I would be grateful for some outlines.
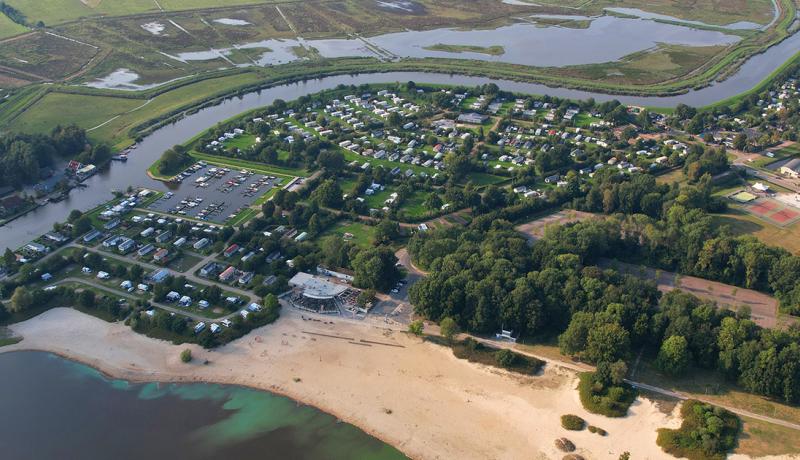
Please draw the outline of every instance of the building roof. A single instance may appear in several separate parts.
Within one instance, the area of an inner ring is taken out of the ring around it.
[[[347,286],[336,284],[307,273],[299,272],[289,281],[290,286],[296,287],[302,289],[305,297],[324,300],[335,297],[347,290]]]
[[[786,163],[783,167],[786,168],[790,169],[796,172],[800,173],[800,158],[795,158]]]

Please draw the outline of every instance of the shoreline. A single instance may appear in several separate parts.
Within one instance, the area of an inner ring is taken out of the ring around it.
[[[566,436],[578,447],[575,452],[587,460],[604,459],[617,460],[622,452],[629,451],[632,458],[675,459],[656,446],[657,428],[676,428],[681,424],[680,405],[661,407],[659,401],[640,395],[623,418],[610,418],[585,411],[576,388],[580,370],[548,361],[542,372],[528,376],[456,358],[449,348],[422,340],[379,318],[361,321],[347,318],[309,317],[302,312],[285,308],[280,319],[218,349],[206,350],[191,344],[176,345],[135,333],[122,323],[110,323],[70,308],[55,308],[28,320],[8,327],[15,335],[25,337],[21,342],[0,348],[0,353],[45,352],[91,367],[109,379],[118,379],[133,383],[195,384],[199,383],[235,386],[272,393],[328,414],[393,447],[412,459],[518,459],[561,460],[566,454],[556,449],[553,441]],[[559,417],[573,413],[608,432],[607,436],[563,430]],[[181,363],[179,353],[189,347],[195,358],[189,363]],[[762,459],[800,459],[797,454],[758,456]],[[733,452],[728,459],[744,460],[755,457]]]
[[[120,323],[108,323],[71,309],[56,308],[10,328],[25,340],[2,348],[0,352],[43,351],[93,367],[108,377],[132,382],[199,383],[234,385],[270,392],[316,408],[358,428],[414,459],[449,459],[521,458],[561,459],[565,454],[555,449],[554,440],[565,436],[575,443],[584,459],[617,459],[624,450],[636,458],[671,459],[655,444],[656,428],[680,425],[675,411],[665,415],[650,399],[638,398],[625,418],[613,419],[585,412],[578,398],[577,372],[550,364],[537,376],[526,376],[457,359],[449,349],[410,336],[379,321],[355,321],[340,318],[313,320],[286,308],[277,323],[257,329],[233,343],[209,352],[195,345],[175,345],[141,336]],[[563,430],[560,425],[560,415],[573,413],[608,431],[608,436]],[[191,348],[195,359],[189,364],[180,363],[179,354],[183,348]],[[363,340],[373,341],[366,347]]]
[[[334,417],[339,421],[352,425],[370,436],[375,438],[388,445],[396,447],[389,439],[383,439],[379,433],[366,426],[361,426],[348,421],[332,411],[298,399],[288,392],[282,391],[276,388],[265,388],[254,385],[211,380],[203,378],[192,378],[186,379],[182,378],[172,379],[148,378],[127,372],[123,377],[123,372],[116,374],[120,369],[111,370],[109,366],[102,362],[72,355],[59,350],[28,348],[23,347],[15,350],[0,350],[0,354],[9,353],[47,353],[57,356],[62,359],[87,366],[99,372],[103,378],[111,380],[120,380],[132,384],[146,384],[150,383],[163,384],[199,384],[218,385],[243,388],[267,393],[289,399],[299,406],[307,406]],[[404,453],[408,457],[412,460],[416,459]]]

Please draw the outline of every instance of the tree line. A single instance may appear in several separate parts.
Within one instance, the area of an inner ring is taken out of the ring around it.
[[[609,366],[629,359],[633,350],[646,349],[656,356],[656,364],[663,372],[679,375],[691,366],[717,370],[749,391],[795,403],[800,402],[800,327],[784,331],[762,329],[751,320],[747,309],[734,312],[700,300],[688,293],[672,292],[662,299],[654,283],[592,265],[601,255],[635,253],[634,241],[638,242],[634,218],[647,219],[651,225],[640,228],[654,228],[653,220],[641,215],[628,219],[619,218],[560,227],[530,247],[508,222],[495,221],[490,229],[440,229],[413,237],[408,248],[416,263],[431,271],[429,276],[412,286],[409,296],[418,313],[436,322],[450,316],[464,329],[473,333],[489,334],[503,328],[528,338],[558,334],[560,350],[588,362]],[[669,213],[687,228],[678,233],[668,232],[673,238],[668,248],[678,254],[689,252],[702,239],[700,230],[709,228],[709,218],[698,210],[687,211],[676,206]],[[748,265],[760,256],[757,247],[744,250],[743,263]],[[620,246],[621,234],[629,238],[628,246]],[[757,244],[756,240],[744,239],[747,244]]]
[[[110,149],[104,145],[90,146],[84,130],[75,126],[56,126],[49,135],[34,134],[11,133],[0,136],[0,186],[11,186],[16,188],[21,186],[35,183],[40,180],[42,170],[55,167],[58,160],[67,158],[76,160],[86,163],[101,163],[110,157]]]

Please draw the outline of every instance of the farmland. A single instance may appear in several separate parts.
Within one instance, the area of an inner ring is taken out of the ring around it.
[[[224,69],[235,73],[234,67],[282,66],[291,61],[314,65],[349,52],[328,52],[348,40],[353,42],[402,31],[451,30],[476,31],[508,26],[531,14],[577,14],[569,5],[554,2],[541,5],[510,5],[496,0],[480,0],[455,4],[438,0],[411,2],[417,8],[410,12],[385,7],[373,0],[350,0],[339,2],[259,1],[234,0],[221,7],[212,0],[165,0],[157,4],[147,0],[136,0],[129,2],[60,0],[44,3],[31,0],[13,0],[8,3],[24,14],[29,25],[41,20],[48,28],[0,46],[0,89],[51,81],[136,91],[182,78],[194,78]],[[361,58],[360,71],[413,69],[475,74],[618,92],[643,93],[676,92],[737,68],[744,58],[785,37],[795,6],[788,0],[782,0],[779,20],[766,29],[722,29],[717,26],[732,23],[768,24],[773,17],[771,1],[760,0],[753,2],[690,2],[658,2],[654,5],[640,1],[581,3],[578,14],[603,15],[605,7],[636,8],[676,18],[668,20],[656,18],[663,27],[694,27],[742,40],[734,45],[695,45],[664,42],[599,64],[581,63],[555,66],[521,65],[503,61],[517,50],[494,43],[483,44],[435,42],[419,47],[438,54],[421,60],[371,44],[351,52]],[[0,37],[25,29],[12,23],[0,29]],[[322,40],[319,45],[298,43],[298,35],[307,40]],[[537,27],[556,30],[546,17]],[[126,76],[122,83],[113,76],[122,71]],[[679,20],[700,21],[706,25],[683,23]],[[591,27],[591,21],[584,21],[582,28]]]
[[[0,39],[1,39],[17,35],[26,32],[28,29],[21,25],[14,22],[8,17],[0,13]]]

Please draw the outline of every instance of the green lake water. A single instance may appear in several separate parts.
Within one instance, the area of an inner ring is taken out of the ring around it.
[[[0,458],[7,460],[28,459],[149,459],[294,459],[323,460],[354,459],[385,460],[406,459],[402,453],[351,425],[338,422],[335,417],[281,396],[241,387],[209,384],[135,384],[107,378],[92,368],[45,353],[33,352],[0,353]]]

